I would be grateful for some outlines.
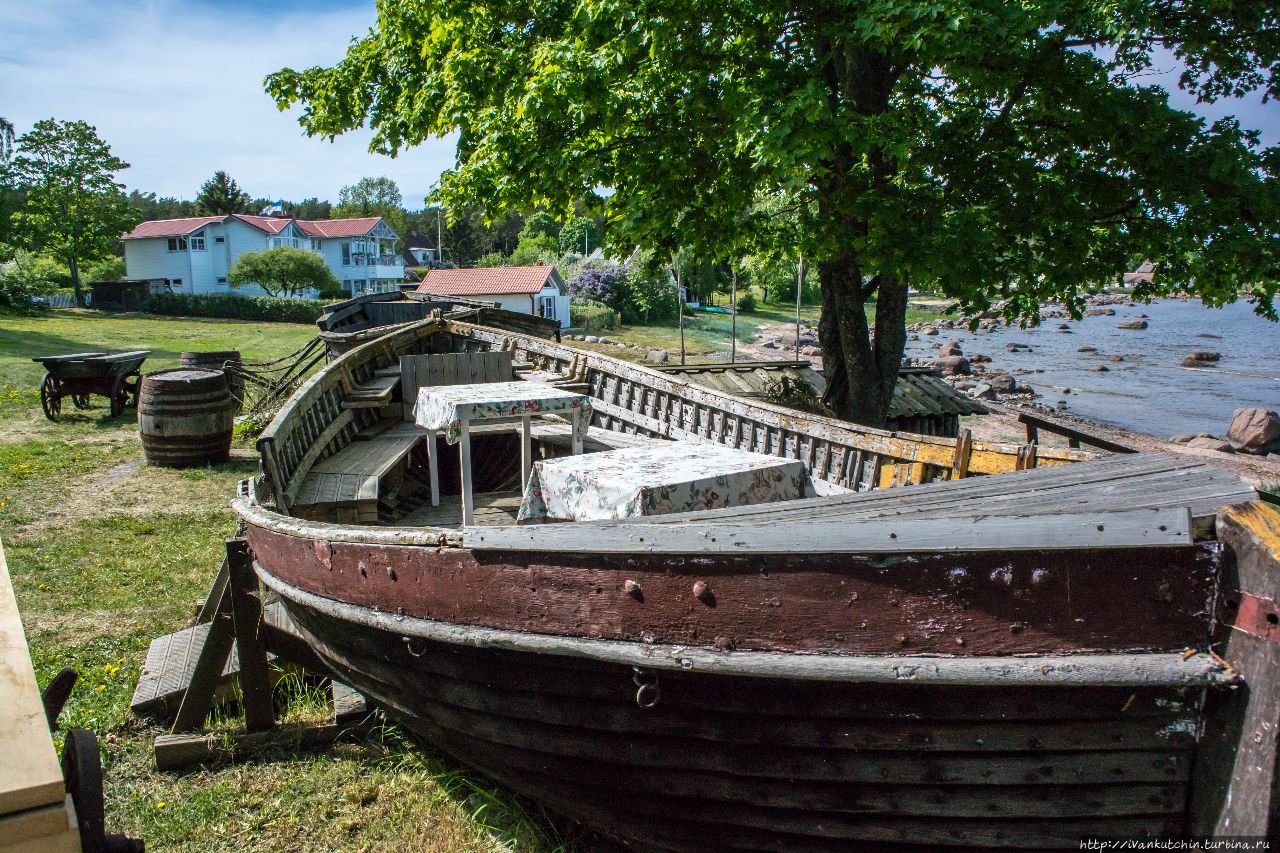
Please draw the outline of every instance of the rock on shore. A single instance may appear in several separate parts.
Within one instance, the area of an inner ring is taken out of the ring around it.
[[[1233,448],[1244,453],[1263,455],[1273,452],[1280,453],[1280,416],[1277,412],[1260,408],[1241,408],[1236,410],[1228,430],[1227,438]]]

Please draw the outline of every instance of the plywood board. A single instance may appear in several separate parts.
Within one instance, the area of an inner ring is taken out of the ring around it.
[[[3,550],[0,542],[0,815],[60,803],[65,795],[64,784],[35,677]]]

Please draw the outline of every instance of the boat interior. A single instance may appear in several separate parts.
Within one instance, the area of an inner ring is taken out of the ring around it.
[[[1197,538],[1212,535],[1213,512],[1224,504],[1254,498],[1254,491],[1232,476],[1210,466],[1154,454],[1114,455],[1028,444],[977,442],[964,429],[956,439],[876,430],[729,395],[656,370],[535,337],[439,317],[402,326],[342,354],[299,389],[259,439],[264,471],[254,484],[254,498],[285,515],[346,526],[410,528],[455,534],[462,528],[458,449],[438,438],[440,503],[430,502],[426,431],[413,423],[413,407],[420,387],[529,380],[588,395],[593,412],[582,450],[587,453],[666,442],[715,443],[804,462],[817,494],[784,503],[639,518],[643,523],[746,524],[763,520],[866,522],[978,515],[1028,515],[1184,508],[1193,516]],[[474,525],[491,528],[514,525],[521,495],[520,422],[515,417],[506,422],[477,422],[471,429]],[[572,425],[565,419],[550,413],[533,419],[534,460],[570,454]]]

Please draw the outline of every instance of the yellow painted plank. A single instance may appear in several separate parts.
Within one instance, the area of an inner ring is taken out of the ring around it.
[[[1222,514],[1254,534],[1258,541],[1267,548],[1274,559],[1280,562],[1280,511],[1273,506],[1259,501],[1254,501],[1223,508]]]
[[[65,795],[64,782],[55,752],[36,681],[25,636],[4,555],[3,546],[0,542],[0,815],[61,803]]]

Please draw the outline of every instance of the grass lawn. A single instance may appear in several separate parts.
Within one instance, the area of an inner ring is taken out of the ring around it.
[[[733,319],[731,315],[701,312],[692,319],[686,318],[685,337],[685,350],[688,358],[696,360],[712,353],[730,352],[733,333]],[[674,355],[680,352],[680,329],[673,323],[660,325],[632,324],[602,333],[613,341],[649,348],[665,349]],[[736,337],[740,344],[749,344],[761,326],[768,324],[781,325],[794,330],[795,314],[794,306],[762,305],[758,299],[756,309],[749,313],[740,313],[737,318]],[[599,350],[617,358],[643,360],[645,350],[624,350],[606,345],[573,342],[573,346]],[[906,322],[914,323],[940,318],[942,313],[910,308]],[[801,306],[801,318],[803,325],[816,327],[820,312],[819,306]],[[793,351],[780,350],[774,352],[773,359],[793,358]],[[873,320],[875,306],[870,306]]]
[[[234,533],[235,520],[227,505],[237,482],[257,469],[251,451],[240,451],[228,464],[189,472],[152,468],[143,464],[133,411],[111,420],[102,397],[85,413],[66,408],[60,423],[48,422],[40,411],[37,389],[43,373],[31,356],[95,350],[151,349],[147,371],[175,366],[181,350],[237,348],[248,358],[279,357],[299,347],[316,334],[311,326],[107,314],[59,309],[32,316],[0,314],[0,531],[41,686],[68,665],[82,674],[60,723],[92,729],[102,742],[109,829],[143,837],[151,850],[324,850],[547,851],[575,849],[575,838],[564,835],[547,816],[445,760],[416,750],[391,726],[364,740],[316,753],[298,753],[285,744],[264,758],[176,773],[155,771],[151,741],[165,729],[133,716],[127,708],[150,639],[189,625],[194,602],[205,595],[220,561],[223,539]],[[317,719],[326,712],[313,687],[286,679],[277,698],[289,719]],[[235,720],[214,718],[214,726],[230,731],[240,724]]]

